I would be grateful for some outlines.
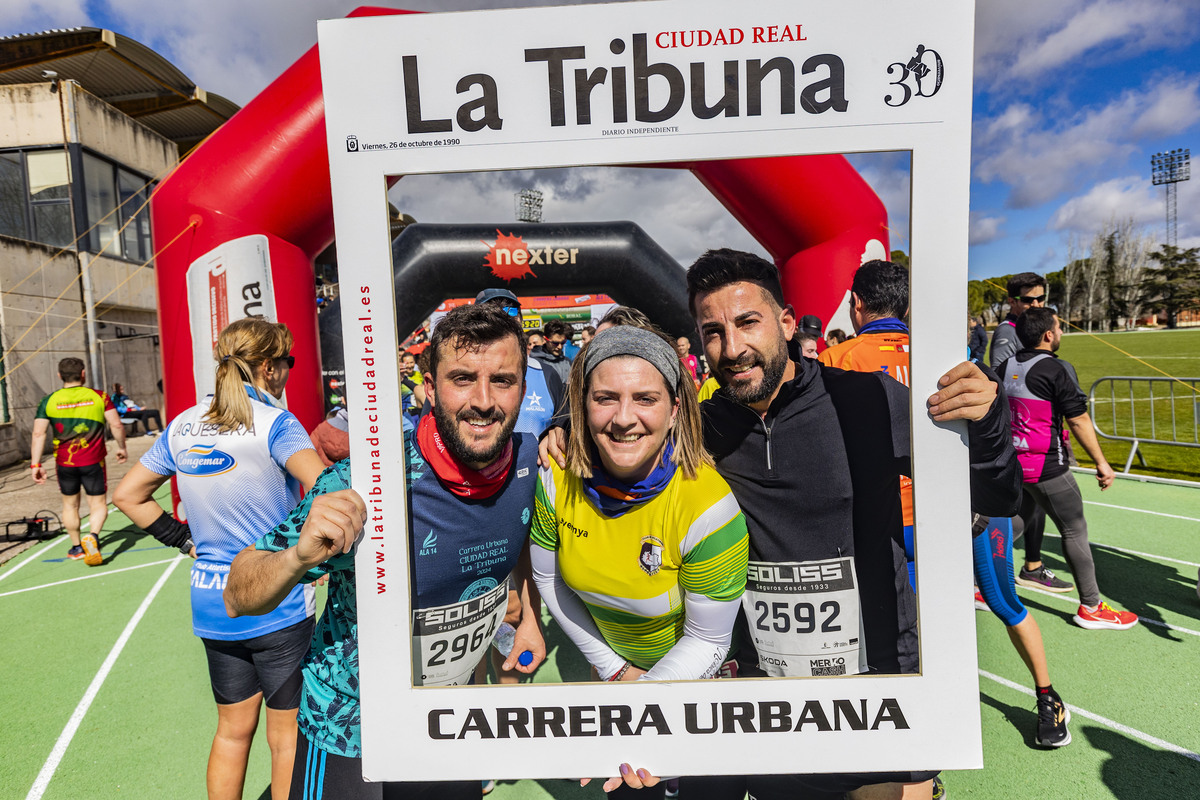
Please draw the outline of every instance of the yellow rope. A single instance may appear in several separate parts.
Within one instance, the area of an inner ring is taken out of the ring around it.
[[[153,253],[150,258],[131,271],[129,275],[95,303],[92,308],[98,308],[101,303],[139,274],[140,270],[146,267],[160,254],[172,245],[193,228],[197,226],[197,222],[193,221],[168,242]],[[0,376],[0,381],[6,380],[20,368],[76,324],[86,318],[86,313],[76,317],[58,333],[32,352],[18,364]]]
[[[137,197],[136,193],[131,195],[94,223],[69,243],[55,252],[29,273],[0,296],[6,297],[41,271],[55,259],[64,253],[71,252],[78,242],[88,235],[98,226],[114,214],[126,204]],[[150,201],[150,195],[145,200],[131,216],[129,220],[117,231],[118,236],[128,224],[134,220]],[[147,181],[138,191],[142,191],[161,176],[174,167],[172,166]]]
[[[49,314],[49,312],[82,277],[84,271],[89,270],[107,248],[107,243],[99,253],[93,254],[86,266],[77,272],[76,276],[69,282],[60,293],[46,308],[7,349],[11,351],[17,347],[23,339],[31,333],[36,325]],[[126,227],[136,219],[136,215],[130,217],[116,232],[111,242],[116,240]]]
[[[1177,377],[1172,375],[1140,358],[1131,354],[1101,337],[1074,324],[1060,316],[1060,320],[1079,332],[1091,337],[1129,358],[1162,375],[1178,383],[1200,397],[1200,390]],[[1007,294],[1007,287],[1001,286],[990,279],[984,277],[983,281],[1003,290]]]

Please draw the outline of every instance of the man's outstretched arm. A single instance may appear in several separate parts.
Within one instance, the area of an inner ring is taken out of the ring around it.
[[[366,507],[358,493],[351,488],[315,497],[310,504],[306,502],[297,507],[281,526],[299,526],[299,536],[296,544],[276,552],[258,550],[252,546],[242,551],[233,561],[224,594],[227,613],[232,617],[264,614],[274,609],[310,570],[338,555],[351,552],[366,520]]]
[[[967,432],[970,453],[971,501],[972,510],[988,516],[1012,516],[1017,512],[1021,498],[1021,469],[1012,442],[1008,401],[998,376],[989,368],[968,363],[957,365],[938,382],[943,388],[930,399],[930,410],[936,420],[963,418],[968,420]],[[949,410],[955,399],[962,401],[963,405]],[[933,409],[939,404],[944,415],[938,415]],[[954,387],[960,390],[950,395]]]

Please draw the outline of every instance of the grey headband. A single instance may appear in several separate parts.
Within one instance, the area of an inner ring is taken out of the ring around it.
[[[583,352],[584,379],[604,360],[618,356],[634,356],[649,362],[662,374],[670,390],[675,391],[680,379],[680,363],[678,354],[658,335],[641,328],[630,326],[616,326],[596,334]]]

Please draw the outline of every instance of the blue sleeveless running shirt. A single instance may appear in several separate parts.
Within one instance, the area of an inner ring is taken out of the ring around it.
[[[526,433],[538,437],[547,429],[554,412],[554,402],[549,390],[541,363],[530,357],[525,375],[526,385],[517,423],[514,429],[515,433]]]
[[[263,401],[269,396],[249,390],[254,417],[252,428],[219,432],[216,425],[201,421],[212,402],[212,395],[174,419],[139,463],[158,475],[175,475],[197,553],[191,574],[191,599],[194,635],[221,640],[241,640],[257,637],[295,624],[314,614],[314,596],[312,586],[296,586],[272,613],[229,619],[222,599],[231,561],[239,552],[284,520],[300,499],[300,484],[285,471],[285,464],[295,453],[312,448],[311,439],[293,414]]]

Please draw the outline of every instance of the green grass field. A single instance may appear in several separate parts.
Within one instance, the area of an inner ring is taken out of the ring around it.
[[[1200,329],[1141,331],[1102,334],[1072,333],[1064,336],[1058,355],[1075,366],[1084,392],[1088,392],[1096,380],[1107,376],[1168,377],[1200,379]],[[1115,403],[1111,401],[1109,391],[1105,389],[1095,409],[1094,421],[1106,432],[1147,437],[1150,432],[1150,411],[1153,406],[1156,438],[1196,441],[1197,396],[1185,385],[1171,381],[1155,384],[1156,401],[1151,405],[1146,384],[1136,384],[1132,398],[1125,383],[1118,389]],[[1200,448],[1142,444],[1140,450],[1147,463],[1143,466],[1135,459],[1131,473],[1200,482]],[[1117,471],[1122,471],[1130,452],[1131,443],[1101,438],[1101,445],[1106,457]],[[1073,449],[1082,466],[1095,466],[1077,443]],[[1172,407],[1178,423],[1173,433],[1170,424]]]
[[[190,633],[188,561],[139,533],[120,513],[113,513],[101,540],[106,563],[93,569],[67,559],[64,537],[49,540],[0,567],[0,605],[5,633],[0,704],[6,711],[0,733],[0,799],[155,798],[204,798],[204,766],[216,718],[201,645]],[[1200,556],[1200,489],[1121,481],[1101,495],[1090,476],[1080,475],[1101,587],[1110,602],[1141,614],[1144,623],[1127,632],[1086,631],[1071,624],[1076,597],[1019,590],[1043,632],[1055,686],[1072,709],[1072,744],[1050,752],[1031,746],[1035,715],[1029,677],[999,622],[989,613],[976,613],[985,769],[944,774],[950,797],[992,799],[1057,797],[1135,800],[1196,797],[1200,786],[1200,673],[1195,669],[1200,620],[1196,583]],[[502,782],[492,797],[502,800],[600,798],[598,784],[581,789],[567,781]],[[552,658],[536,677],[540,682],[579,679],[586,669],[577,652],[549,625]],[[268,798],[268,751],[260,729],[245,788],[247,798]],[[1070,580],[1052,535],[1044,555],[1048,564]],[[954,736],[956,708],[944,708],[946,736]]]

